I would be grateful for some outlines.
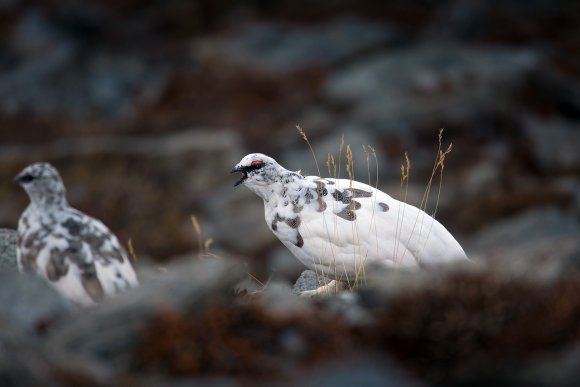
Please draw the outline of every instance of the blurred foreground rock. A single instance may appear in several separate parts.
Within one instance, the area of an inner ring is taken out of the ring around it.
[[[0,312],[0,318],[6,320],[19,327],[22,331],[33,335],[66,323],[72,312],[69,305],[45,280],[32,275],[21,274],[17,272],[0,273],[0,281],[2,288],[0,295],[0,304],[2,308]]]
[[[324,386],[343,387],[351,387],[355,385],[370,387],[399,386],[416,387],[423,386],[423,384],[403,372],[396,366],[380,359],[363,357],[359,359],[353,359],[346,361],[335,361],[316,370],[308,372],[294,378],[288,383],[282,383],[277,387],[288,386],[294,386],[298,385],[308,387]]]
[[[228,298],[233,295],[233,287],[243,276],[239,266],[231,262],[218,259],[209,259],[196,262],[179,262],[167,268],[167,272],[143,278],[141,288],[135,290],[109,300],[96,308],[84,311],[63,327],[54,331],[48,341],[48,345],[57,348],[62,348],[82,356],[94,359],[110,370],[125,371],[130,367],[134,348],[138,345],[144,324],[154,316],[165,311],[196,312],[202,310],[210,303],[224,297]]]
[[[48,386],[59,385],[50,379],[50,372],[47,366],[46,354],[41,352],[40,346],[31,340],[20,330],[15,326],[2,321],[2,328],[0,332],[0,379],[5,386],[36,385],[44,384]]]
[[[500,384],[515,380],[534,385],[572,385],[578,373],[580,337],[575,328],[580,321],[580,303],[575,295],[580,291],[580,275],[577,270],[559,271],[547,282],[532,274],[536,268],[515,272],[507,266],[490,264],[486,261],[465,265],[432,268],[416,272],[377,267],[367,270],[366,285],[348,292],[311,299],[299,298],[293,292],[319,287],[320,280],[313,271],[304,271],[293,291],[287,284],[273,281],[257,292],[234,294],[235,285],[246,276],[244,265],[234,261],[210,257],[196,260],[189,258],[160,269],[140,270],[142,286],[91,309],[71,310],[39,279],[4,272],[0,320],[3,330],[0,340],[0,378],[7,385],[19,385],[19,381],[34,384],[46,378],[47,385],[116,384],[132,381],[138,385],[166,385],[182,381],[238,385],[242,379],[257,385],[317,385],[326,381],[339,386],[356,382],[372,385],[394,384],[404,386],[464,383],[490,379]],[[535,262],[523,261],[533,267]]]
[[[10,272],[14,273],[18,271],[16,253],[17,235],[16,230],[8,229],[0,229],[0,272]]]

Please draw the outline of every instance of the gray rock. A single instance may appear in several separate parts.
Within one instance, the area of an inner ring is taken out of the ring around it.
[[[128,56],[115,56],[107,54],[88,59],[87,62],[78,63],[69,58],[69,47],[64,47],[47,58],[47,66],[42,72],[35,68],[38,64],[32,63],[4,73],[0,78],[0,106],[2,110],[14,113],[29,111],[41,114],[61,114],[73,119],[91,118],[96,114],[101,118],[108,119],[126,117],[136,112],[138,99],[151,103],[160,96],[167,78],[167,71],[160,67],[147,64],[139,58]]]
[[[381,299],[387,296],[392,296],[402,292],[422,287],[429,282],[433,275],[433,271],[401,269],[387,267],[379,265],[372,265],[369,269],[365,271],[365,284],[364,288],[370,289],[380,295]]]
[[[568,195],[572,198],[572,202],[570,207],[571,211],[580,216],[580,179],[573,175],[567,177],[565,176],[561,178],[555,180],[554,185],[558,191],[562,192]]]
[[[155,102],[160,96],[167,82],[168,76],[168,66],[145,59],[147,55],[127,52],[121,53],[108,52],[98,46],[88,51],[72,37],[61,31],[59,27],[45,15],[35,8],[20,19],[7,43],[15,58],[0,74],[0,109],[11,113],[30,112],[45,114],[55,114],[74,119],[92,118],[97,117],[106,119],[126,117],[135,112],[139,104]]]
[[[0,292],[0,315],[2,318],[10,321],[24,331],[30,333],[34,333],[46,326],[61,323],[71,315],[70,305],[43,279],[36,276],[10,272],[6,272],[0,273],[0,283],[2,283],[2,292]]]
[[[268,257],[268,267],[274,278],[290,281],[294,283],[297,278],[304,271],[305,267],[286,247],[281,244],[271,252]]]
[[[492,371],[482,372],[475,371],[457,378],[451,383],[447,383],[447,385],[461,386],[518,386],[541,387],[555,386],[564,387],[573,387],[577,386],[580,379],[580,349],[577,344],[570,343],[570,346],[545,352],[538,356],[529,356],[519,360],[514,364],[508,367],[498,367]]]
[[[572,273],[577,273],[580,267],[580,220],[575,214],[563,211],[554,207],[534,209],[496,223],[480,231],[468,245],[468,250],[472,259],[486,263],[491,267],[501,271],[508,272],[519,275],[531,276],[538,279],[548,280]]]
[[[317,275],[314,271],[310,270],[304,270],[294,285],[292,290],[294,294],[299,294],[304,291],[312,290],[316,289],[324,284],[319,280]]]
[[[400,40],[400,34],[394,31],[391,27],[369,21],[353,18],[338,18],[325,23],[309,27],[278,24],[260,24],[250,26],[225,38],[205,40],[198,43],[197,50],[197,56],[203,60],[215,63],[233,63],[272,72],[281,72],[294,71],[316,66],[331,66],[366,52]]]
[[[580,235],[580,220],[577,216],[561,210],[555,207],[544,207],[546,208],[533,209],[514,216],[491,225],[478,232],[474,238],[469,244],[469,250],[484,250],[501,246],[517,246],[532,241],[544,238],[567,236],[575,236]]]
[[[215,237],[216,244],[220,244],[229,249],[249,255],[258,253],[266,246],[277,242],[277,238],[272,233],[266,224],[264,218],[264,201],[243,186],[233,187],[234,182],[240,177],[231,175],[232,181],[215,190],[213,194],[207,198],[206,205],[204,209],[207,218],[213,221],[207,224],[206,233]]]
[[[460,180],[452,183],[450,189],[459,191],[457,192],[461,197],[478,198],[499,191],[503,171],[502,167],[508,160],[511,153],[506,144],[498,143],[485,147],[481,147],[481,152],[485,155],[476,162],[471,164],[469,168],[465,168],[458,178]]]
[[[344,387],[361,386],[375,387],[394,386],[419,386],[423,385],[404,373],[404,372],[388,362],[367,356],[367,357],[340,361],[336,362],[330,362],[306,373],[298,376],[287,382],[282,384],[276,384],[279,386],[296,386],[298,385],[307,387],[322,386]]]
[[[8,229],[0,229],[0,273],[7,272],[13,273],[18,272],[16,254],[17,234],[16,230]]]
[[[577,148],[580,143],[580,125],[575,122],[556,119],[548,120],[541,120],[532,118],[528,118],[525,122],[524,127],[533,147],[533,155],[536,160],[542,169],[548,172],[553,171],[580,171],[580,153]]]
[[[319,298],[319,301],[325,309],[345,320],[349,325],[354,327],[359,326],[366,326],[374,320],[372,313],[367,308],[366,298],[370,296],[367,294],[361,297],[360,289],[356,289],[353,291],[344,291],[335,296]]]
[[[18,325],[11,324],[0,319],[0,386],[68,386],[72,384],[93,385],[109,385],[113,382],[103,369],[84,359],[69,355],[58,348],[48,349],[38,338],[28,332],[23,331]]]
[[[438,7],[432,21],[422,34],[425,39],[439,41],[457,41],[468,42],[477,41],[484,38],[489,31],[490,27],[490,17],[486,10],[486,3],[478,2],[466,2],[459,0],[455,0],[444,6]]]
[[[472,253],[472,258],[485,263],[497,270],[540,280],[554,280],[564,275],[577,274],[580,270],[580,241],[577,235],[569,235],[557,237],[546,237],[513,245],[501,245]]]
[[[220,298],[229,297],[234,294],[233,287],[245,275],[239,263],[217,258],[208,258],[194,262],[190,261],[176,263],[167,267],[167,272],[162,274],[157,271],[142,278],[142,287],[107,300],[97,307],[85,311],[67,324],[54,331],[48,339],[49,348],[59,348],[73,354],[85,357],[108,369],[118,371],[128,369],[133,352],[138,344],[143,327],[152,317],[168,309],[183,312],[199,312],[210,302]]]
[[[528,362],[527,366],[515,371],[511,378],[505,380],[511,380],[510,384],[517,380],[522,380],[522,385],[529,382],[529,385],[560,386],[576,386],[580,377],[580,347],[576,344],[571,344],[571,348],[564,348],[554,353],[548,354],[543,356],[538,359],[532,359]]]
[[[52,371],[47,354],[38,343],[17,326],[2,321],[0,332],[0,385],[5,386],[40,385],[47,386],[59,386],[51,374]]]
[[[19,273],[16,261],[16,231],[9,229],[0,229],[0,281],[2,288],[0,295],[0,319],[9,321],[23,331],[32,334],[49,326],[61,323],[71,315],[70,307],[64,299],[44,280],[36,276]]]
[[[173,378],[169,378],[163,375],[147,374],[137,376],[136,380],[138,380],[138,385],[144,387],[189,387],[193,386],[198,387],[240,387],[240,382],[233,377],[223,376],[215,376],[193,377],[189,378],[185,377]]]
[[[363,59],[344,69],[336,72],[328,80],[325,93],[328,98],[342,104],[346,102],[352,105],[353,110],[351,119],[362,124],[370,125],[378,130],[392,132],[426,118],[444,117],[458,119],[472,119],[482,112],[505,110],[505,96],[520,87],[528,70],[532,69],[537,61],[536,55],[528,51],[517,51],[505,48],[491,48],[480,49],[457,45],[430,44],[417,47],[388,51]]]
[[[306,298],[296,297],[295,291],[291,287],[284,283],[276,282],[272,282],[264,287],[262,294],[259,300],[269,311],[280,316],[287,316],[302,313],[310,309],[310,300]]]
[[[195,155],[200,158],[205,157],[209,154],[213,155],[220,154],[216,159],[216,168],[222,168],[231,167],[237,157],[241,157],[241,138],[236,132],[223,128],[192,128],[185,130],[172,132],[166,135],[146,136],[103,135],[66,138],[59,139],[36,146],[32,144],[20,145],[8,145],[0,146],[0,162],[11,163],[22,163],[40,159],[79,158],[85,158],[110,155],[131,156],[143,158],[166,159],[180,158],[187,159]],[[201,167],[196,173],[201,172]]]

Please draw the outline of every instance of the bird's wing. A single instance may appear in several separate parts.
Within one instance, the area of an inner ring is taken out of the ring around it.
[[[113,233],[100,221],[76,210],[71,210],[63,218],[55,232],[58,235],[62,235],[68,244],[67,250],[63,252],[69,262],[79,270],[83,280],[83,285],[92,298],[98,298],[104,295],[111,295],[138,285],[137,278],[126,253]]]
[[[99,281],[95,281],[95,268],[91,261],[87,261],[82,250],[82,244],[74,242],[61,233],[54,233],[52,227],[38,223],[22,229],[21,240],[17,251],[20,271],[35,273],[44,278],[64,297],[76,304],[86,306],[92,305],[103,298],[104,294]],[[71,262],[82,261],[81,265]]]
[[[315,184],[314,192],[306,197],[314,196],[309,200],[305,200],[304,207],[300,213],[301,224],[298,230],[304,241],[304,249],[290,248],[302,260],[309,256],[318,261],[318,267],[328,266],[325,262],[338,262],[334,266],[337,270],[354,273],[362,271],[363,266],[372,261],[399,266],[413,267],[423,263],[444,261],[455,259],[454,255],[464,255],[463,251],[455,240],[439,222],[417,208],[394,199],[385,193],[366,184],[345,179],[321,179],[317,177],[307,177],[306,180]]]

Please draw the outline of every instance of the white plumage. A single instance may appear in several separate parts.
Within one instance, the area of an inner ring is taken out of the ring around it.
[[[58,172],[54,167],[46,163],[36,163],[25,168],[15,179],[26,190],[31,202],[20,218],[18,226],[18,237],[17,256],[19,269],[23,272],[34,273],[44,278],[65,298],[81,306],[93,305],[102,299],[138,285],[138,280],[124,250],[116,238],[102,222],[83,213],[69,206],[66,199],[64,185]]]
[[[243,184],[264,200],[266,222],[277,237],[300,261],[319,275],[334,281],[309,295],[331,288],[338,289],[344,283],[351,285],[361,281],[370,262],[410,268],[459,260],[467,260],[464,250],[443,225],[420,209],[392,198],[383,192],[363,183],[346,179],[321,178],[316,176],[305,177],[295,172],[288,171],[271,158],[262,154],[256,153],[245,156],[231,172],[242,172],[242,179],[235,184]]]

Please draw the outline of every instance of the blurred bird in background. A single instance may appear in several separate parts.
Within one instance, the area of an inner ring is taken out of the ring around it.
[[[102,222],[73,208],[68,204],[65,194],[65,187],[57,170],[48,163],[35,163],[25,168],[15,179],[23,188],[30,198],[30,203],[20,218],[18,225],[18,236],[17,257],[19,269],[23,272],[35,274],[44,278],[65,298],[80,306],[91,306],[105,298],[139,285],[138,281],[127,255],[117,239]]]

